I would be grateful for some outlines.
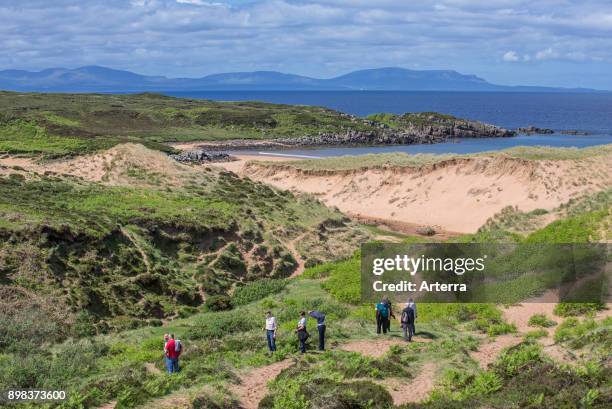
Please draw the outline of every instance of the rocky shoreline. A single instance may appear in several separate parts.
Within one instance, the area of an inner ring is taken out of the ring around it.
[[[554,134],[555,132],[553,129],[536,127],[536,126],[531,125],[527,127],[518,128],[517,131],[520,134],[534,135],[535,134]]]
[[[343,133],[329,133],[321,132],[315,135],[308,135],[291,138],[279,138],[267,140],[232,140],[220,142],[201,142],[197,148],[208,151],[254,149],[278,149],[300,147],[335,146],[391,145],[424,144],[431,144],[444,142],[452,139],[471,138],[509,137],[517,135],[515,131],[476,121],[455,119],[446,123],[421,125],[413,124],[400,128],[393,128],[386,126],[382,126],[370,131],[359,131],[350,129]]]
[[[434,113],[418,113],[392,116],[392,122],[387,122],[358,118],[372,129],[367,130],[348,129],[343,132],[320,132],[315,134],[292,137],[282,137],[271,139],[240,139],[194,143],[189,149],[196,149],[172,156],[177,160],[184,162],[204,162],[232,160],[229,155],[216,157],[215,152],[260,149],[272,149],[279,150],[300,147],[366,146],[430,144],[440,143],[455,139],[470,138],[485,138],[512,137],[520,134],[535,135],[555,134],[555,130],[531,125],[512,130],[481,122]],[[586,135],[586,132],[567,130],[559,133],[573,135]]]
[[[214,152],[206,151],[202,149],[197,149],[195,150],[184,151],[177,154],[173,154],[169,155],[169,157],[179,162],[188,163],[197,163],[220,162],[227,162],[232,161],[237,159],[227,153],[218,151]]]

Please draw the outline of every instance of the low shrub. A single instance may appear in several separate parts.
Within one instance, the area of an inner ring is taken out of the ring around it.
[[[566,317],[582,315],[596,312],[605,308],[605,305],[601,303],[560,303],[555,306],[554,310],[554,314],[561,317]]]
[[[556,342],[563,342],[567,343],[569,347],[577,349],[589,344],[593,344],[600,348],[612,348],[612,337],[610,337],[610,331],[612,328],[612,318],[607,318],[602,321],[598,322],[592,319],[587,319],[580,321],[576,318],[572,317],[567,319],[559,325],[555,333],[554,338]]]
[[[194,325],[188,332],[188,337],[192,339],[220,338],[228,334],[235,332],[241,332],[259,328],[262,324],[261,320],[252,319],[255,314],[251,313],[247,315],[244,311],[237,309],[238,310],[223,311],[206,314],[195,319]]]
[[[505,377],[511,377],[517,374],[526,366],[534,363],[543,362],[541,345],[528,343],[522,343],[503,352],[495,365],[496,372]]]
[[[361,300],[361,288],[360,261],[359,254],[345,261],[334,263],[327,281],[322,284],[323,288],[329,291],[337,300],[351,304],[359,304]]]
[[[547,331],[541,328],[536,330],[530,331],[525,334],[524,339],[527,342],[531,342],[536,340],[547,336]]]
[[[233,409],[239,407],[239,403],[226,394],[216,393],[210,393],[202,393],[193,398],[191,402],[191,409]]]
[[[544,314],[535,314],[530,317],[528,321],[528,325],[534,327],[539,327],[546,328],[551,327],[556,325],[556,322],[550,319]]]
[[[232,300],[229,296],[225,295],[213,295],[206,298],[205,304],[206,308],[210,311],[223,311],[232,309],[233,305],[232,304]]]
[[[284,279],[276,279],[264,278],[259,280],[249,283],[236,289],[232,297],[232,301],[234,305],[243,305],[260,300],[270,295],[278,293],[284,289],[288,283],[288,280]]]

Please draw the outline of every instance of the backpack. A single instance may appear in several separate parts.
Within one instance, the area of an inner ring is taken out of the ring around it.
[[[298,334],[298,339],[304,342],[310,337],[310,334],[305,330],[299,330],[297,334]]]
[[[182,350],[182,346],[181,341],[177,339],[176,341],[175,339],[175,352],[181,352]]]
[[[414,310],[409,307],[407,307],[402,311],[401,322],[406,324],[410,324],[414,323]]]
[[[381,317],[386,318],[389,316],[389,309],[387,304],[383,303],[378,303],[376,307],[377,310],[381,316]]]

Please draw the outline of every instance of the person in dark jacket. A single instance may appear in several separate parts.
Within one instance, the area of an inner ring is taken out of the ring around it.
[[[409,342],[411,342],[414,335],[415,329],[414,325],[415,319],[415,315],[414,310],[408,303],[402,311],[401,320],[401,324],[403,331],[404,338]]]
[[[391,333],[390,332],[390,330],[391,318],[396,319],[396,317],[393,312],[392,304],[388,297],[384,297],[383,302],[386,303],[387,307],[388,307],[389,315],[385,321],[386,328],[387,332]]]
[[[309,316],[317,320],[317,326],[319,338],[319,350],[324,352],[325,346],[325,333],[326,329],[325,318],[325,314],[319,311],[309,311]]]
[[[377,330],[377,334],[381,334],[381,329],[384,334],[390,331],[390,317],[396,318],[395,317],[392,311],[392,307],[391,303],[386,295],[382,300],[382,301],[376,304],[376,316]]]
[[[417,317],[418,319],[417,308],[416,304],[414,301],[412,297],[410,297],[408,301],[407,306],[413,310],[414,312],[413,332],[413,334],[416,334],[415,324]]]

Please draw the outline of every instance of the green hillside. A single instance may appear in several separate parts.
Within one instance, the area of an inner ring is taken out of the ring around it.
[[[490,304],[420,304],[417,343],[391,345],[374,357],[342,349],[344,344],[381,342],[374,332],[372,307],[359,305],[359,258],[355,255],[342,261],[315,260],[300,278],[283,280],[295,267],[295,259],[284,243],[311,231],[318,239],[303,237],[331,260],[343,254],[328,250],[335,240],[345,243],[345,254],[351,253],[365,236],[340,215],[307,198],[300,198],[212,169],[181,187],[142,188],[104,185],[56,176],[39,176],[18,172],[0,179],[0,211],[2,215],[0,261],[4,307],[0,316],[0,388],[20,387],[68,389],[69,401],[47,407],[92,408],[111,402],[115,408],[239,408],[237,386],[261,369],[281,365],[284,369],[271,382],[259,408],[394,408],[391,385],[409,384],[423,372],[437,379],[428,401],[399,406],[403,408],[522,407],[547,408],[580,407],[604,408],[610,400],[610,368],[605,363],[611,349],[610,319],[592,319],[594,306],[559,308],[551,330],[561,347],[579,357],[568,367],[551,358],[538,341],[542,330],[533,330],[483,369],[472,354],[505,334],[517,334],[517,328],[505,320],[501,307]],[[330,351],[298,357],[293,330],[300,310],[319,309],[327,314]],[[607,207],[607,196],[597,196],[568,206],[568,216],[555,224],[576,224],[583,217],[591,221],[575,240],[591,241],[605,218],[588,216]],[[165,375],[161,357],[162,333],[175,332],[185,345],[180,374]],[[462,241],[489,240],[493,237],[514,237],[518,240],[563,240],[563,230],[549,226],[522,236],[505,234],[496,224]],[[280,324],[277,354],[269,356],[261,330],[264,311],[273,310]],[[399,343],[397,323],[388,339]],[[208,302],[201,300],[201,288]]]
[[[156,94],[116,95],[92,94],[44,94],[0,92],[0,150],[12,153],[43,153],[49,155],[65,155],[107,148],[120,142],[139,141],[160,149],[170,149],[157,143],[196,140],[253,139],[315,135],[321,132],[342,132],[348,130],[372,130],[377,129],[367,121],[332,110],[320,107],[295,106],[254,102],[222,102],[168,97]]]
[[[139,142],[155,149],[168,151],[173,150],[164,143],[186,141],[221,141],[231,139],[313,138],[315,144],[319,135],[345,135],[349,133],[359,133],[377,138],[378,143],[406,143],[405,134],[419,137],[406,139],[414,143],[421,139],[430,144],[432,138],[445,138],[463,131],[463,136],[512,136],[509,132],[493,126],[435,113],[407,114],[387,126],[388,115],[384,114],[367,119],[357,117],[323,107],[298,105],[287,105],[257,102],[221,102],[208,100],[177,98],[148,93],[128,95],[92,94],[54,94],[20,93],[0,91],[0,152],[42,155],[49,157],[72,155],[108,148],[122,142]]]
[[[375,238],[413,243],[434,240],[357,224],[313,197],[282,191],[212,166],[178,164],[161,153],[124,141],[137,141],[157,150],[168,148],[160,142],[238,137],[264,138],[378,125],[325,109],[253,103],[222,103],[178,99],[153,95],[54,95],[2,93],[0,99],[0,151],[11,153],[0,169],[0,389],[25,388],[67,390],[66,402],[17,404],[15,408],[101,408],[266,409],[551,408],[607,408],[612,400],[612,375],[608,359],[612,351],[611,320],[603,304],[561,304],[533,313],[522,305],[484,304],[419,304],[416,342],[404,343],[396,320],[389,335],[376,335],[373,305],[361,305],[359,245]],[[610,190],[577,198],[551,211],[504,209],[473,234],[452,238],[458,242],[594,242],[610,240]],[[380,156],[293,162],[293,166],[314,170],[319,166],[347,170],[368,166],[432,164],[440,157]],[[326,313],[328,329],[327,352],[315,352],[316,330],[310,318],[309,353],[299,356],[294,330],[300,311],[316,309]],[[166,375],[163,365],[162,335],[174,332],[185,346],[179,374]],[[553,150],[534,148],[500,153],[531,160],[597,156],[596,150]],[[266,310],[272,310],[279,323],[276,354],[269,354],[262,329]],[[13,154],[39,157],[20,167]],[[512,320],[509,311],[526,314],[524,326]],[[50,161],[50,157],[79,155],[74,160]],[[409,115],[379,120],[411,121]],[[110,150],[86,156],[81,154],[113,146]]]
[[[68,177],[39,175],[17,171],[0,177],[0,275],[4,292],[11,292],[11,301],[23,307],[19,312],[2,310],[2,331],[26,342],[43,342],[29,333],[36,330],[34,321],[29,328],[14,327],[27,311],[47,323],[52,334],[74,335],[96,333],[145,325],[160,325],[162,320],[192,314],[205,306],[205,297],[210,308],[215,308],[215,296],[220,303],[238,285],[264,277],[284,278],[297,269],[299,263],[312,264],[350,254],[354,244],[366,238],[367,234],[353,225],[342,215],[307,197],[302,198],[239,178],[231,173],[211,169],[204,170],[181,186],[140,187],[99,184]],[[310,254],[298,253],[286,245],[300,236],[300,244],[295,248],[310,247]],[[37,305],[27,306],[30,295],[35,294]]]

